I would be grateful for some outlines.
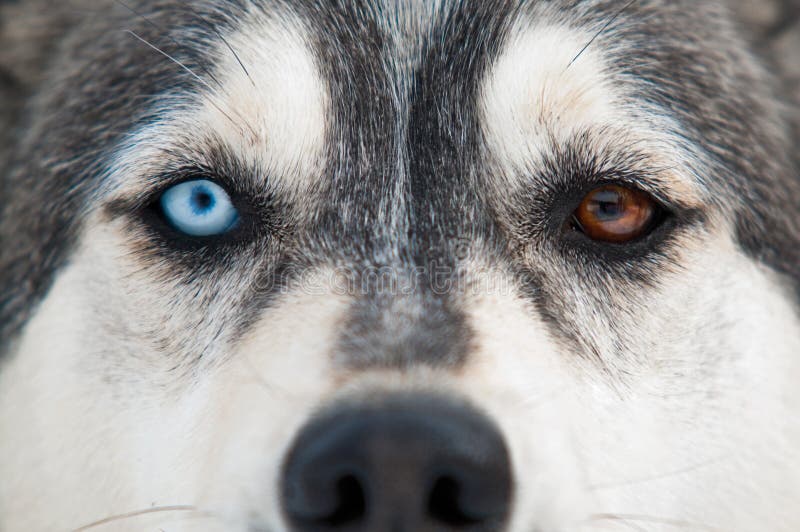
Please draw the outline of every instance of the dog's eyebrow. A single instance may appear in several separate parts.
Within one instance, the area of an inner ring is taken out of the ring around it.
[[[116,164],[111,167],[108,191],[103,194],[105,202],[112,206],[110,212],[123,213],[142,207],[154,194],[170,185],[194,176],[204,176],[212,179],[228,189],[249,197],[270,196],[279,182],[270,178],[265,169],[256,164],[250,164],[239,157],[234,148],[225,143],[223,138],[213,133],[194,135],[172,126],[144,129],[127,148],[123,149]]]
[[[234,181],[252,181],[241,187],[257,195],[261,187],[257,181],[270,181],[269,187],[280,181],[287,186],[305,186],[319,176],[328,118],[326,85],[316,63],[306,35],[308,30],[301,19],[281,19],[280,24],[250,12],[230,28],[203,18],[204,13],[189,5],[183,17],[205,21],[200,29],[196,22],[187,30],[166,28],[159,15],[127,9],[138,17],[127,34],[141,44],[141,48],[163,57],[175,67],[171,77],[181,77],[187,90],[160,92],[143,112],[145,116],[114,149],[107,170],[111,177],[104,182],[107,193],[98,196],[106,199],[143,197],[159,185],[159,176],[173,175],[182,167],[220,168],[218,173]],[[194,48],[181,45],[182,38],[199,33],[209,38]],[[221,161],[238,161],[237,173],[228,172],[230,164],[222,164],[213,153],[222,151],[227,154]]]
[[[665,160],[658,150],[644,141],[640,142],[627,136],[625,132],[615,132],[611,128],[600,127],[588,129],[563,142],[553,138],[541,158],[528,164],[516,184],[517,189],[527,189],[556,198],[584,192],[589,188],[611,183],[618,183],[640,189],[650,194],[665,206],[678,211],[702,210],[706,206],[701,192],[686,175],[687,171],[679,161]]]
[[[616,76],[618,70],[603,48],[591,46],[636,3],[627,2],[610,17],[599,30],[589,34],[584,30],[549,21],[520,21],[511,31],[505,45],[484,77],[481,94],[482,124],[487,149],[496,163],[496,169],[489,177],[489,183],[497,192],[529,185],[528,180],[550,158],[566,147],[581,145],[580,157],[588,161],[604,156],[604,175],[615,172],[623,178],[641,179],[641,186],[664,201],[694,207],[702,207],[706,194],[703,182],[699,177],[703,167],[699,157],[682,140],[682,128],[674,116],[629,93],[629,87]],[[573,46],[580,51],[576,56],[572,51]],[[582,176],[586,179],[593,178],[590,173]]]

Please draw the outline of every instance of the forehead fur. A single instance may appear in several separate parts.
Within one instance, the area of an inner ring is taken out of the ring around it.
[[[404,3],[349,2],[325,4],[293,2],[196,1],[189,10],[182,2],[139,0],[128,5],[77,1],[56,7],[33,2],[7,8],[18,14],[44,10],[53,34],[14,32],[11,50],[29,49],[18,44],[26,39],[61,43],[56,47],[38,46],[49,51],[48,66],[34,74],[15,67],[31,85],[25,88],[29,111],[20,119],[2,176],[5,198],[0,227],[4,250],[0,253],[1,334],[7,336],[19,327],[68,255],[99,181],[105,178],[114,151],[126,134],[161,120],[161,102],[171,94],[201,94],[219,69],[233,73],[237,68],[219,37],[226,34],[245,60],[263,65],[282,57],[303,80],[276,113],[256,112],[249,117],[291,136],[300,132],[304,139],[325,135],[326,179],[335,195],[319,215],[317,229],[331,234],[335,227],[341,239],[327,247],[375,257],[393,256],[412,262],[434,249],[439,261],[448,262],[447,235],[492,233],[491,215],[482,203],[485,169],[480,154],[483,144],[478,98],[483,74],[491,68],[513,72],[513,62],[529,62],[547,71],[549,59],[522,54],[498,59],[515,27],[546,28],[528,38],[548,41],[547,27],[566,33],[570,49],[589,37],[584,62],[577,62],[574,75],[614,73],[598,87],[622,86],[636,98],[626,101],[627,108],[666,115],[676,134],[703,163],[697,176],[711,192],[717,207],[735,224],[742,247],[796,282],[798,275],[800,232],[796,205],[800,204],[789,125],[777,104],[783,87],[759,66],[721,2],[636,1],[621,11],[619,1],[517,2],[509,0],[475,3],[449,1]],[[544,93],[550,114],[564,105],[564,120],[580,120],[605,108],[597,105],[598,86],[578,86],[562,94],[551,88]],[[252,111],[247,80],[240,73],[231,86],[232,104],[240,114]],[[274,21],[299,20],[275,33],[258,35],[248,23],[264,19],[266,31]],[[307,123],[275,124],[302,109],[305,96],[308,100]],[[294,142],[284,156],[294,160],[307,144]],[[188,67],[181,69],[152,48],[159,48]],[[374,232],[381,228],[365,250],[362,234]],[[274,87],[278,77],[255,80]],[[567,58],[567,52],[552,49],[555,58]],[[135,41],[128,30],[154,46]],[[270,54],[273,45],[288,54]]]
[[[319,72],[306,27],[291,13],[270,14],[257,11],[240,16],[242,23],[217,43],[215,67],[220,87],[205,93],[202,111],[197,119],[198,127],[212,131],[225,140],[238,157],[250,164],[268,159],[264,165],[267,172],[281,172],[294,178],[313,175],[320,171],[312,166],[319,159],[325,134],[328,99],[327,85]]]
[[[509,196],[509,192],[524,187],[549,188],[550,183],[532,183],[531,176],[537,174],[554,152],[582,138],[596,157],[627,150],[639,154],[640,162],[671,170],[658,172],[658,185],[684,203],[699,206],[707,192],[704,182],[697,179],[703,165],[695,151],[686,149],[679,134],[681,126],[661,109],[653,109],[625,85],[617,82],[617,67],[605,49],[587,46],[596,37],[592,32],[546,21],[523,18],[510,29],[504,45],[483,79],[480,93],[481,119],[489,149],[498,163],[497,169],[489,178],[499,196]],[[614,172],[612,163],[605,169]],[[643,181],[645,172],[640,170]]]

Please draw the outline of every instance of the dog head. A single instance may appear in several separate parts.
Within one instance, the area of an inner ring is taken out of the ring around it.
[[[7,69],[0,265],[3,363],[0,377],[0,526],[3,530],[100,529],[356,531],[797,530],[800,468],[798,283],[800,279],[800,199],[789,66],[762,55],[789,33],[747,10],[712,1],[356,2],[130,0],[105,4],[75,1],[36,12],[38,2],[5,5],[2,31]]]

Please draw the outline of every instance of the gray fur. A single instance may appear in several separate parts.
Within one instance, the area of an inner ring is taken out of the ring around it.
[[[765,14],[746,1],[642,0],[628,5],[606,0],[441,2],[246,0],[226,2],[157,0],[0,3],[0,352],[13,350],[62,272],[67,271],[92,219],[119,229],[126,243],[125,272],[101,272],[91,285],[108,292],[84,294],[94,307],[90,327],[120,341],[85,354],[81,369],[113,390],[114,405],[134,411],[142,389],[158,389],[166,405],[226,366],[239,347],[251,340],[271,308],[291,300],[282,295],[308,272],[344,271],[352,285],[322,355],[340,375],[427,370],[459,375],[480,357],[481,325],[471,318],[469,291],[480,281],[479,267],[504,275],[528,317],[543,324],[571,371],[595,371],[603,387],[622,387],[650,364],[680,382],[685,372],[713,379],[716,370],[736,363],[725,356],[736,351],[735,336],[716,338],[731,320],[730,295],[717,289],[680,330],[670,328],[682,315],[682,308],[658,308],[666,288],[682,274],[683,243],[708,236],[712,222],[733,228],[735,245],[781,286],[780,299],[796,306],[800,298],[800,141],[798,23],[784,22],[800,12],[794,2],[777,3]],[[563,222],[582,193],[608,176],[659,192],[658,172],[641,148],[618,141],[598,146],[604,132],[590,129],[565,142],[552,140],[542,160],[519,165],[516,185],[498,192],[494,186],[502,165],[486,134],[481,86],[519,24],[531,26],[543,21],[592,33],[589,45],[609,58],[608,74],[628,107],[643,116],[669,117],[671,138],[681,139],[674,161],[689,167],[708,196],[696,207],[678,195],[663,198],[673,215],[657,237],[625,247],[601,247],[562,239]],[[239,28],[249,6],[289,33],[295,17],[305,26],[330,105],[319,176],[295,190],[238,157],[215,132],[179,131],[152,174],[130,176],[136,192],[109,204],[103,196],[120,150],[134,133],[152,128],[167,111],[189,108],[208,89],[218,87],[213,73],[219,61],[220,38]],[[249,200],[251,219],[238,238],[198,244],[160,230],[147,204],[162,182],[185,177],[198,166]],[[674,343],[693,347],[699,355],[686,370],[673,360],[648,360],[669,333]],[[689,294],[674,305],[696,303]]]

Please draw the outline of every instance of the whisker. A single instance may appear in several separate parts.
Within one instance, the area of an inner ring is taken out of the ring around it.
[[[705,524],[681,520],[647,515],[627,514],[601,513],[590,516],[590,521],[614,521],[634,523],[643,523],[658,524],[681,529],[692,530],[697,530],[709,532],[722,532],[722,529]]]
[[[565,69],[565,71],[571,67],[575,62],[596,40],[599,36],[603,34],[608,27],[612,24],[632,5],[637,1],[635,0],[631,0],[614,14],[612,18],[607,21],[603,26],[577,54],[570,62]]]
[[[615,530],[619,526],[625,527],[626,529],[631,530],[638,532],[648,532],[644,525],[637,524],[637,523],[619,519],[607,519],[606,521],[612,522],[615,526],[614,527]]]
[[[207,81],[199,76],[191,69],[183,63],[165,51],[151,43],[130,29],[126,29],[125,32],[128,33],[152,49],[165,57],[180,67],[188,73],[200,83],[211,91],[216,92]]]
[[[688,473],[719,463],[721,459],[710,460],[680,469],[645,477],[630,479],[618,482],[599,483],[587,486],[587,489],[593,492],[635,485],[652,482]]]
[[[250,82],[253,88],[257,88],[255,83],[248,70],[238,54],[227,39],[222,35],[220,31],[186,1],[179,2],[196,17],[202,21],[226,46],[232,54]]]
[[[172,37],[160,26],[153,21],[148,17],[134,9],[121,0],[116,0],[116,2],[135,15],[143,20],[155,29],[162,35],[180,49],[185,47]],[[216,77],[204,64],[198,64],[205,74],[209,76],[220,88],[224,88],[220,81]]]
[[[214,27],[213,30],[220,38],[231,52],[238,63],[250,81],[253,88],[257,88],[255,82],[238,54],[226,38]]]
[[[160,514],[172,512],[198,512],[197,508],[193,506],[183,505],[179,506],[166,506],[150,508],[107,517],[80,527],[73,530],[73,532],[81,532],[95,528],[112,523],[148,515]]]
[[[554,401],[566,391],[563,388],[558,390],[551,390],[541,394],[523,398],[519,401],[519,405],[525,408],[529,408],[538,409]]]
[[[212,96],[216,95],[217,91],[205,80],[196,74],[196,73],[183,63],[166,52],[148,41],[130,29],[126,29],[125,32],[128,33],[144,44],[165,57],[180,67],[188,73],[201,84],[209,90]],[[212,100],[210,100],[212,105],[230,121],[234,126],[239,127],[237,123],[232,119],[230,115],[223,110],[219,105]]]
[[[285,398],[289,396],[289,394],[285,388],[277,386],[276,384],[268,382],[258,370],[250,357],[246,353],[243,356],[238,358],[253,378],[258,386],[263,389],[268,393],[272,395],[279,394]]]

